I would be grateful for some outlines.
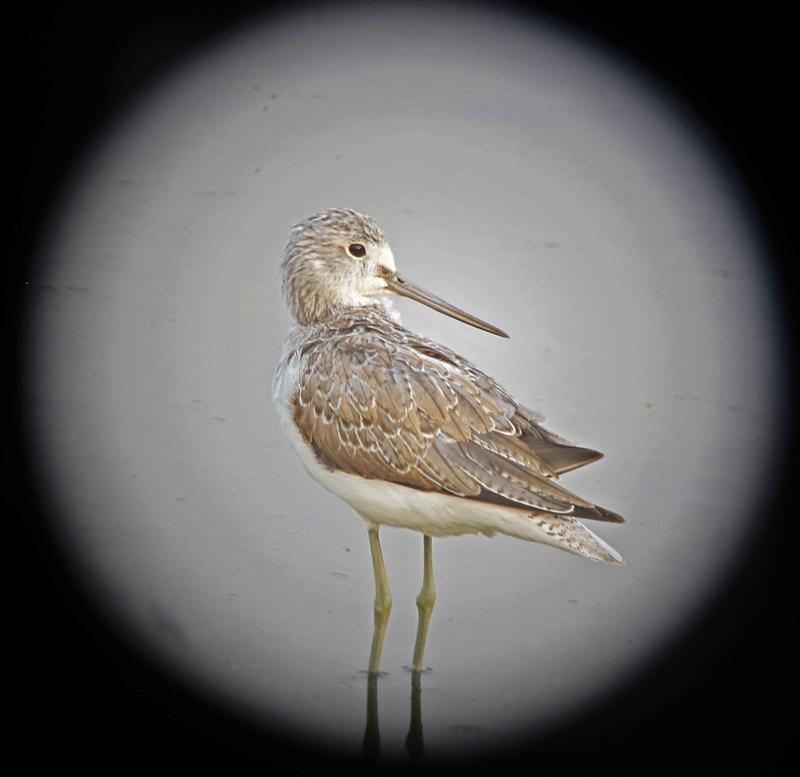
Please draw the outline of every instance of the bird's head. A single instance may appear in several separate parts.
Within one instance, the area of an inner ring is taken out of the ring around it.
[[[341,311],[380,304],[378,297],[385,294],[395,294],[413,299],[454,318],[499,336],[508,337],[503,331],[461,310],[399,276],[397,272],[392,251],[383,231],[374,218],[350,209],[331,208],[305,219],[293,227],[285,249],[281,269],[283,294],[292,316],[302,325],[320,322]]]

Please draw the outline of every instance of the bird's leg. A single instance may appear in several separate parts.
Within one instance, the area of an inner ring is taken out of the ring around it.
[[[432,565],[432,538],[425,534],[423,538],[424,556],[423,584],[419,594],[416,599],[419,617],[412,666],[413,671],[422,671],[422,663],[425,644],[430,620],[436,596]]]
[[[369,663],[369,673],[378,673],[380,660],[384,638],[392,605],[392,600],[380,545],[377,527],[373,527],[368,530],[375,582],[374,619],[373,635]]]

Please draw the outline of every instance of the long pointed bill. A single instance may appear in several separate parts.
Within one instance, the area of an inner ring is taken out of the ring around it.
[[[390,278],[386,278],[387,288],[398,295],[412,299],[453,318],[477,328],[504,338],[509,338],[508,334],[502,330],[484,321],[473,316],[398,276],[394,275]]]

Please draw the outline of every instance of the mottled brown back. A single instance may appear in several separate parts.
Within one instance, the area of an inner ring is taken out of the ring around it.
[[[601,458],[602,454],[586,448],[576,447],[541,426],[541,418],[521,406],[491,378],[451,350],[412,333],[393,323],[380,306],[363,310],[358,316],[332,320],[312,328],[299,350],[300,365],[299,390],[294,400],[294,419],[302,435],[311,443],[320,461],[330,469],[432,491],[544,512],[618,522],[624,519],[569,492],[554,481],[558,475]]]

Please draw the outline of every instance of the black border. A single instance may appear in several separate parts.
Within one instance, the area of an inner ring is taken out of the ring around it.
[[[4,485],[7,569],[11,572],[5,593],[14,624],[5,633],[13,655],[5,661],[12,691],[5,704],[12,717],[9,741],[27,766],[77,766],[94,772],[123,766],[136,769],[269,767],[276,772],[316,773],[337,766],[331,755],[270,734],[219,708],[142,657],[97,612],[62,561],[45,525],[46,501],[35,485],[20,422],[24,396],[12,378],[22,356],[19,326],[30,263],[54,197],[81,152],[109,118],[187,52],[237,24],[247,14],[271,9],[266,3],[141,2],[120,1],[112,4],[28,2],[8,25],[7,160],[11,189],[9,248],[4,264],[6,379],[4,386]],[[652,771],[707,768],[751,771],[776,770],[797,751],[790,725],[797,680],[798,643],[795,550],[799,544],[791,483],[798,457],[787,444],[756,520],[759,527],[753,553],[739,578],[708,608],[689,636],[619,696],[589,712],[549,739],[460,765],[460,771],[501,767],[528,773],[540,766],[597,766],[604,771]],[[513,5],[521,15],[530,10],[599,38],[669,86],[734,164],[735,177],[754,206],[774,277],[776,313],[785,326],[787,355],[798,353],[793,335],[797,296],[791,266],[798,245],[795,233],[798,122],[791,114],[796,100],[796,33],[782,3],[762,3],[748,11],[680,2],[648,4],[571,2]],[[787,397],[796,385],[796,366],[786,358]],[[798,427],[794,411],[787,420],[787,441]]]

